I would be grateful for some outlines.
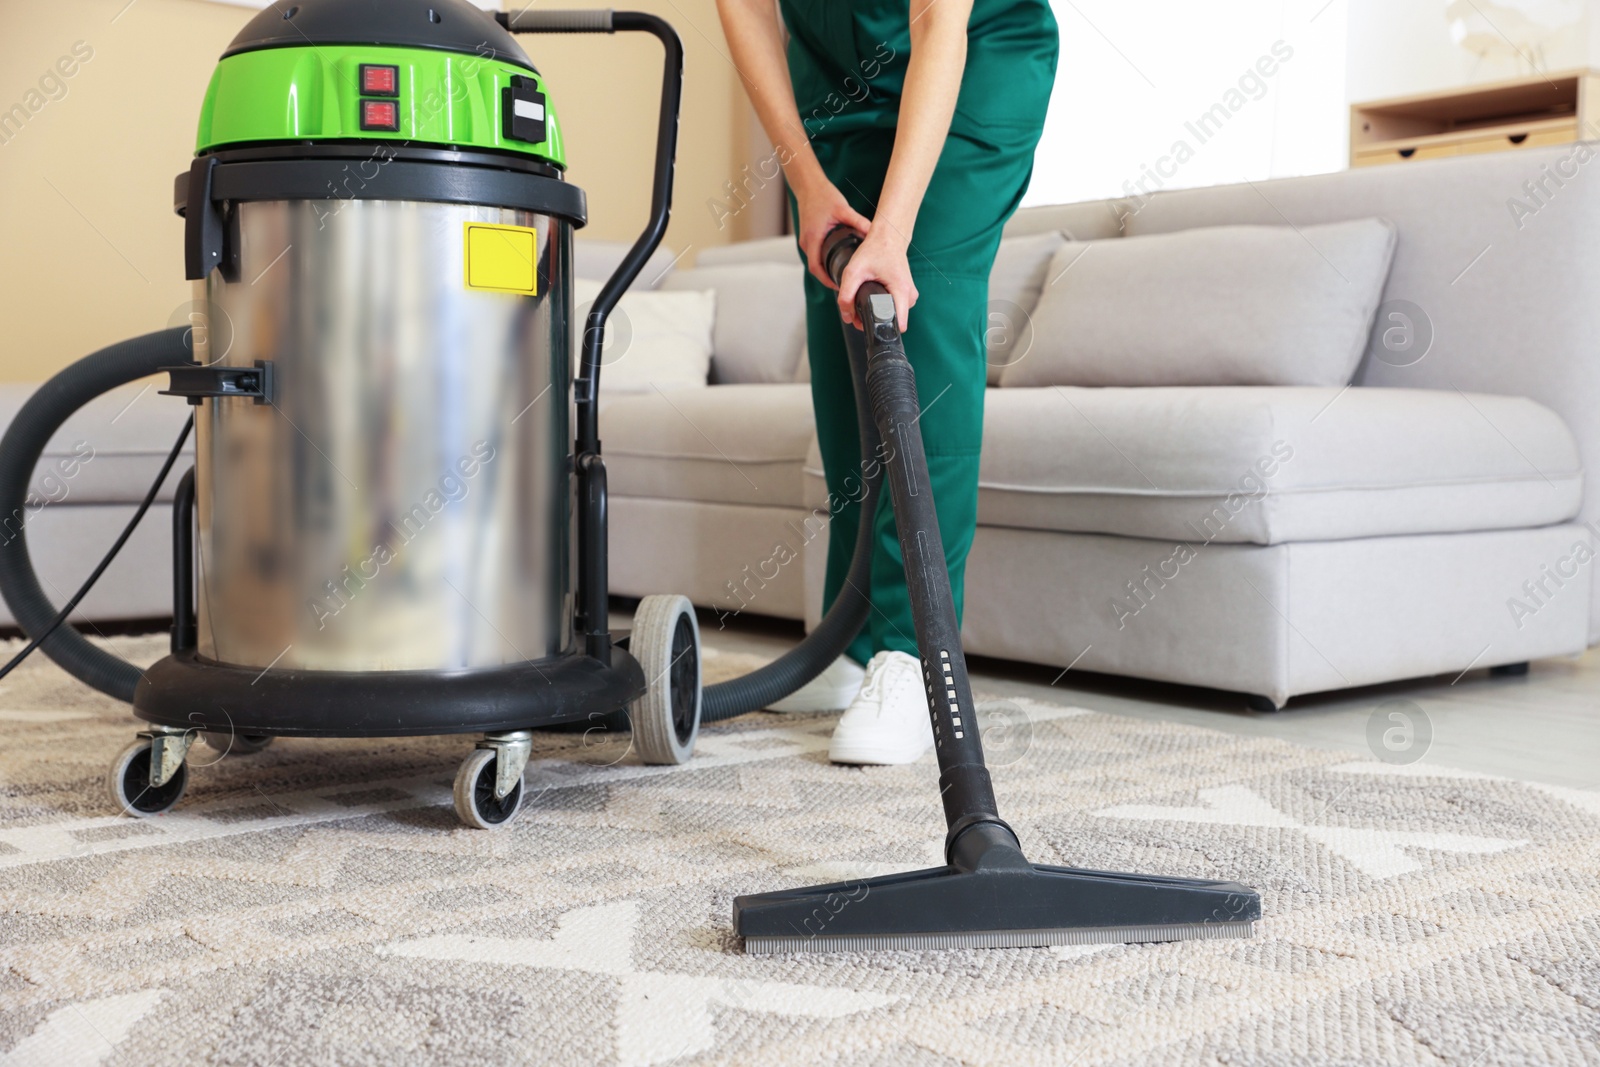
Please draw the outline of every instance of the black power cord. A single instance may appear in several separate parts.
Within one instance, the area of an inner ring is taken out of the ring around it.
[[[181,452],[194,425],[194,417],[191,413],[153,483],[129,521],[108,551],[74,595],[59,611],[45,629],[0,669],[0,679],[4,678],[21,663],[58,629],[93,587],[124,546],[150,507]]]

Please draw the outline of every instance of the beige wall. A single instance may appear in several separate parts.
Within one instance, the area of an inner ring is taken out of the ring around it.
[[[196,114],[217,57],[253,10],[197,0],[4,0],[5,33],[0,33],[0,113],[21,102],[79,41],[93,53],[64,84],[0,151],[0,381],[38,381],[76,358],[111,341],[162,328],[192,296],[182,276],[182,222],[172,212],[172,180],[192,156]],[[612,37],[524,37],[523,44],[552,83],[553,101],[566,127],[572,178],[589,194],[592,236],[634,238],[647,216],[650,159],[660,79],[660,48],[641,34]],[[674,219],[666,241],[692,261],[695,249],[772,229],[773,210],[740,212],[720,226],[707,205],[747,160],[761,155],[748,132],[748,108],[731,69],[711,0],[648,0],[638,5],[675,23],[686,44],[686,82]]]
[[[216,58],[249,13],[244,9],[180,0],[140,0],[116,18],[127,0],[49,0],[48,4],[5,0],[5,32],[0,35],[0,112],[25,101],[30,90],[81,40],[94,54],[66,83],[66,96],[46,103],[0,151],[0,320],[0,380],[37,380],[92,349],[120,338],[162,328],[191,292],[182,275],[181,222],[172,212],[172,180],[193,153],[194,119]]]

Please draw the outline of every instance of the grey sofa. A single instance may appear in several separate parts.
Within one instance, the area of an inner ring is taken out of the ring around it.
[[[1600,363],[1593,352],[1600,334],[1600,191],[1573,169],[1571,148],[1552,148],[1023,211],[1008,226],[1008,239],[1055,232],[1080,242],[1240,222],[1297,226],[1379,215],[1400,235],[1383,297],[1419,308],[1434,337],[1425,359],[1400,367],[1368,355],[1348,389],[1290,387],[990,388],[988,392],[978,534],[969,566],[965,640],[975,653],[1245,692],[1278,704],[1297,694],[1578,653],[1600,638],[1591,524],[1600,516]],[[663,273],[676,257],[664,249],[642,283],[719,289],[712,382],[703,388],[606,397],[601,421],[613,494],[611,582],[618,595],[682,592],[727,620],[744,612],[816,622],[827,533],[822,482],[796,328],[798,272],[791,243],[777,239],[701,251],[695,270]],[[29,537],[48,587],[63,600],[115,536],[182,423],[184,406],[137,385],[90,406],[61,432],[42,466]],[[93,621],[157,617],[169,612],[168,507],[161,503],[80,613]],[[1234,510],[1242,478],[1277,440],[1291,442],[1295,457]],[[1546,173],[1573,174],[1533,217],[1512,215],[1506,201]],[[577,273],[603,278],[621,250],[580,241]],[[0,389],[0,417],[9,417],[30,387]],[[94,459],[70,464],[82,445]]]
[[[1299,227],[1376,215],[1396,227],[1399,239],[1383,296],[1433,336],[1424,359],[1381,359],[1380,337],[1396,320],[1381,317],[1351,387],[992,388],[988,389],[978,533],[969,564],[964,634],[970,652],[1243,692],[1278,705],[1300,694],[1577,653],[1600,638],[1593,551],[1600,455],[1600,288],[1600,190],[1576,172],[1570,146],[1020,211],[1007,228],[1007,238],[1056,231],[1077,242],[1238,223]],[[735,382],[694,390],[611,398],[601,414],[613,497],[613,590],[627,595],[680,590],[726,618],[745,612],[817,621],[827,532],[807,385],[795,380],[786,332],[793,297],[778,293],[746,329],[771,345],[771,372],[752,381],[748,352],[740,351]],[[696,268],[794,262],[792,244],[780,239],[701,252]],[[1573,176],[1533,218],[1515,218],[1506,201],[1547,172]],[[1242,479],[1277,440],[1292,443],[1294,457],[1235,509]],[[749,317],[749,298],[726,302]]]

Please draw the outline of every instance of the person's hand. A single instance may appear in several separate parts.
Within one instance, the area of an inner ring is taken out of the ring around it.
[[[860,285],[867,281],[878,281],[888,290],[894,301],[898,327],[901,332],[907,331],[909,309],[917,302],[919,294],[913,282],[907,256],[908,239],[895,227],[884,221],[869,231],[842,274],[837,298],[841,316],[852,326],[861,326],[855,312],[855,298]]]
[[[796,192],[799,222],[799,244],[811,273],[830,289],[836,288],[820,259],[821,245],[826,235],[838,226],[846,226],[864,235],[870,231],[872,222],[851,208],[836,186],[819,175],[815,180],[814,186]]]

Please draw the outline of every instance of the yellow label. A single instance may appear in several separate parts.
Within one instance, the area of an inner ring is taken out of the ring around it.
[[[534,295],[537,291],[537,230],[524,227],[468,222],[464,228],[464,286],[469,289]]]

